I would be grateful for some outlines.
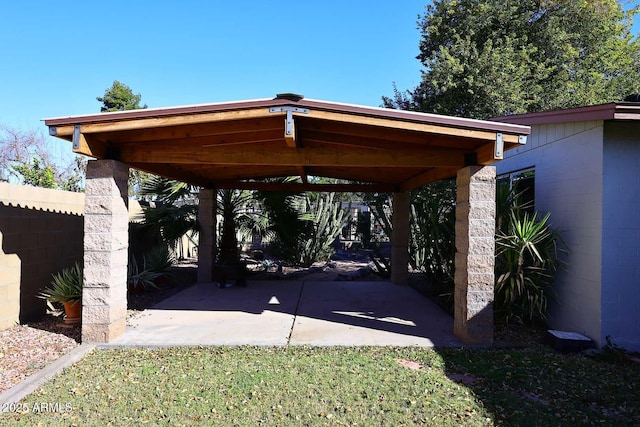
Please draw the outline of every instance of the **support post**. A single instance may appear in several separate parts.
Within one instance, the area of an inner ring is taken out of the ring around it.
[[[127,303],[127,275],[129,235],[128,230],[129,221],[128,208],[128,168],[126,164],[113,160],[90,160],[87,165],[85,195],[83,289],[82,306],[82,343],[105,343],[113,340],[125,332]]]
[[[455,233],[456,249],[455,262],[454,333],[465,345],[490,346],[493,341],[493,319],[495,240],[495,213],[496,171],[494,166],[469,166],[457,172],[457,193]]]
[[[217,226],[216,222],[217,208],[217,193],[216,189],[202,189],[199,194],[198,217],[198,221],[200,226],[198,248],[198,261],[197,282],[212,282],[212,269],[217,253],[216,234]]]
[[[399,285],[408,285],[409,240],[410,202],[408,191],[400,193],[393,193],[392,232],[391,265],[391,283]]]

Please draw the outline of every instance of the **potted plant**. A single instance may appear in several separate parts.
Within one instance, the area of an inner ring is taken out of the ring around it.
[[[65,318],[64,322],[70,324],[81,323],[83,275],[82,268],[78,262],[71,268],[63,269],[62,272],[54,274],[52,277],[51,287],[45,288],[36,296],[51,303],[60,303],[64,306]]]

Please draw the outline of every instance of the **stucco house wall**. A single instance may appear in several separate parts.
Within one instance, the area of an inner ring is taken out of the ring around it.
[[[602,327],[601,340],[610,335],[613,342],[626,348],[640,350],[640,127],[637,122],[627,122],[613,121],[605,122],[604,145],[603,218],[602,297]]]
[[[505,153],[505,159],[496,164],[498,175],[535,166],[535,209],[541,212],[551,212],[551,224],[559,229],[570,252],[566,257],[567,269],[558,275],[555,282],[557,300],[550,302],[548,323],[550,327],[579,332],[599,342],[601,338],[601,277],[603,201],[603,141],[604,123],[599,121],[534,125],[527,144],[515,150]]]
[[[535,206],[538,211],[551,213],[551,224],[560,230],[570,251],[567,257],[567,269],[559,274],[554,282],[558,301],[550,303],[548,325],[553,328],[579,332],[591,338],[600,346],[606,344],[606,338],[610,336],[614,344],[636,351],[640,351],[640,120],[638,105],[628,103],[612,103],[603,105],[495,119],[531,125],[532,129],[527,145],[505,153],[505,159],[496,165],[498,176],[531,167],[535,169]]]

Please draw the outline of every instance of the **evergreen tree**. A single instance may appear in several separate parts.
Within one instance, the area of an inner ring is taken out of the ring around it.
[[[109,112],[142,109],[148,108],[146,104],[142,106],[140,105],[141,99],[141,94],[134,94],[130,87],[116,80],[115,80],[110,88],[106,89],[103,97],[96,97],[96,100],[102,103],[101,112]]]

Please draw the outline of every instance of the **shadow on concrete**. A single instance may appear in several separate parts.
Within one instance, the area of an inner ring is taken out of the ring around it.
[[[131,321],[132,330],[127,332],[127,344],[136,343],[135,335],[139,336],[139,343],[148,345],[155,339],[156,343],[229,344],[306,345],[386,345],[457,346],[461,345],[453,335],[453,319],[440,308],[411,287],[394,285],[388,282],[274,281],[251,281],[247,287],[220,288],[210,283],[197,284],[163,301],[144,312],[140,319]],[[279,330],[271,344],[267,338]],[[195,342],[198,336],[206,342]],[[174,334],[183,334],[178,339]]]

